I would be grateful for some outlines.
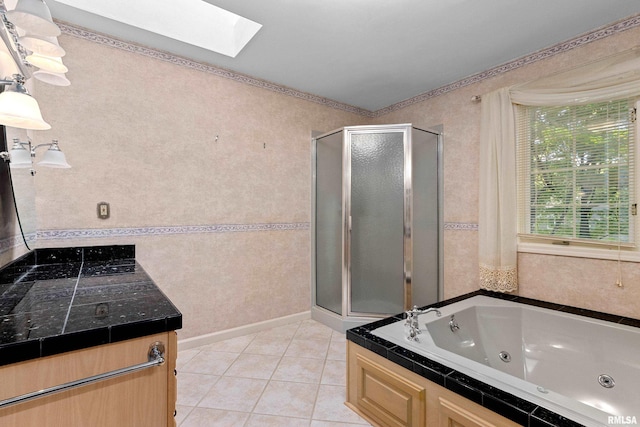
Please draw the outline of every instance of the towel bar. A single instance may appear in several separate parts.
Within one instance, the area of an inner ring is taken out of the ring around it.
[[[12,405],[76,388],[104,380],[153,367],[163,365],[165,361],[164,355],[165,347],[162,342],[155,342],[150,347],[148,353],[148,362],[146,362],[131,366],[107,372],[93,376],[44,389],[0,401],[0,409]]]

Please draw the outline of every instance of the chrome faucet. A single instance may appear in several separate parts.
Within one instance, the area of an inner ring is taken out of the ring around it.
[[[418,341],[417,335],[421,333],[418,322],[418,316],[421,314],[425,314],[431,312],[435,312],[439,318],[442,314],[438,309],[434,308],[430,308],[423,310],[419,310],[417,306],[415,306],[410,310],[406,312],[406,316],[405,325],[409,327],[407,339],[414,341]]]
[[[451,315],[449,323],[449,326],[452,332],[454,332],[454,333],[460,329],[460,328],[456,320],[454,315]]]

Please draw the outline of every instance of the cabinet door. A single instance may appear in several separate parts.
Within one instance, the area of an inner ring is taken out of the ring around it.
[[[465,409],[465,407],[443,397],[439,397],[438,402],[439,427],[494,427],[503,426],[504,424],[500,422],[497,414],[495,420],[482,417]],[[462,399],[457,403],[463,403]],[[468,402],[465,398],[464,402]],[[497,424],[493,422],[497,420]]]
[[[416,427],[424,425],[425,407],[425,388],[402,377],[361,355],[357,355],[356,363],[357,391],[357,400],[356,405],[367,414],[377,419],[382,425],[392,427]]]
[[[0,426],[86,427],[128,426],[143,427],[176,426],[172,415],[175,408],[175,375],[176,339],[174,331],[107,345],[81,350],[0,367],[0,400],[9,398],[146,362],[150,345],[157,341],[165,343],[165,364],[120,376],[6,407],[0,410]]]

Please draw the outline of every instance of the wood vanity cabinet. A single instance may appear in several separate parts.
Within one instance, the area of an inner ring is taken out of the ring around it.
[[[165,349],[163,365],[148,368],[9,406],[0,409],[0,426],[9,427],[43,426],[64,427],[157,427],[166,426],[175,427],[174,413],[177,395],[177,381],[175,375],[175,367],[177,351],[177,340],[175,330],[128,340],[30,360],[0,367],[0,401],[28,393],[147,362],[149,349],[154,342],[163,342]]]
[[[347,405],[374,425],[388,427],[515,427],[517,424],[398,365],[350,341],[347,341]]]

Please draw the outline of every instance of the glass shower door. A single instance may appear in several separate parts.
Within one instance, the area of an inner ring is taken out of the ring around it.
[[[316,305],[341,315],[342,311],[343,290],[342,285],[343,276],[342,247],[342,225],[343,221],[342,210],[342,194],[343,132],[341,131],[316,140],[315,196],[315,248],[316,266],[315,270],[316,290]]]
[[[350,189],[347,193],[350,218],[349,250],[350,280],[350,312],[356,314],[393,314],[403,310],[404,298],[404,163],[405,156],[404,141],[404,132],[369,132],[363,133],[349,132],[347,141],[351,164]]]

